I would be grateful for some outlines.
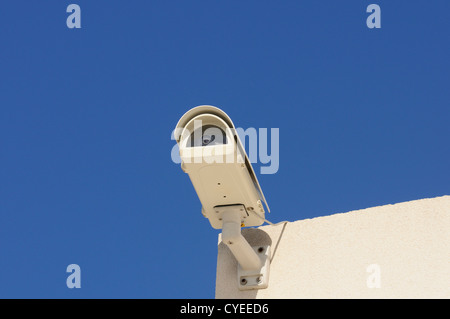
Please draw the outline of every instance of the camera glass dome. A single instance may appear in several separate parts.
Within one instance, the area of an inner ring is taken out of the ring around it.
[[[190,143],[189,140],[187,145],[189,145],[192,147],[203,146],[216,145],[220,145],[227,144],[226,134],[222,129],[216,126],[212,125],[203,125],[202,128],[195,131],[191,134],[190,139]]]

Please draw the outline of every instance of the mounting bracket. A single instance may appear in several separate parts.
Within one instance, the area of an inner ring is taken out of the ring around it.
[[[237,276],[239,290],[262,289],[268,287],[270,263],[270,246],[251,246],[241,233],[241,226],[243,223],[242,205],[231,205],[227,206],[215,207],[216,211],[221,215],[222,223],[222,241],[228,246],[238,263]]]

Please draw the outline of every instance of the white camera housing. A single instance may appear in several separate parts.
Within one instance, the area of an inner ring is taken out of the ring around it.
[[[242,226],[258,226],[263,224],[265,217],[264,203],[269,211],[266,201],[254,171],[233,124],[230,118],[225,112],[214,106],[203,105],[194,108],[185,113],[178,122],[174,135],[179,147],[182,168],[189,176],[196,191],[202,205],[202,213],[209,221],[212,227],[216,229],[223,229],[223,219],[221,207],[233,205],[239,205]]]

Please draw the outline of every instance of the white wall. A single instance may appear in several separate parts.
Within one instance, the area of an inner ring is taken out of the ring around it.
[[[450,195],[431,199],[426,199],[359,210],[346,213],[292,222],[276,226],[267,226],[251,229],[243,229],[243,234],[252,245],[261,245],[271,243],[272,255],[269,286],[266,290],[238,291],[236,261],[219,237],[216,286],[216,298],[450,298]]]

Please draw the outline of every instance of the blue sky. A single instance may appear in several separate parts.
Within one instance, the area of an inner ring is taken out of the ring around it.
[[[200,213],[201,205],[187,175],[171,159],[171,133],[181,115],[193,106],[208,104],[223,108],[238,127],[280,128],[280,169],[275,175],[259,175],[259,163],[253,164],[272,212],[267,218],[273,222],[305,219],[369,207],[450,194],[449,176],[450,28],[448,0],[418,1],[197,1],[3,1],[0,6],[0,298],[214,298],[218,230],[214,230]],[[73,2],[81,7],[81,29],[66,28],[66,7]],[[66,288],[66,267],[74,263],[81,267],[81,289]],[[381,29],[368,29],[366,7],[372,2],[381,6]]]

